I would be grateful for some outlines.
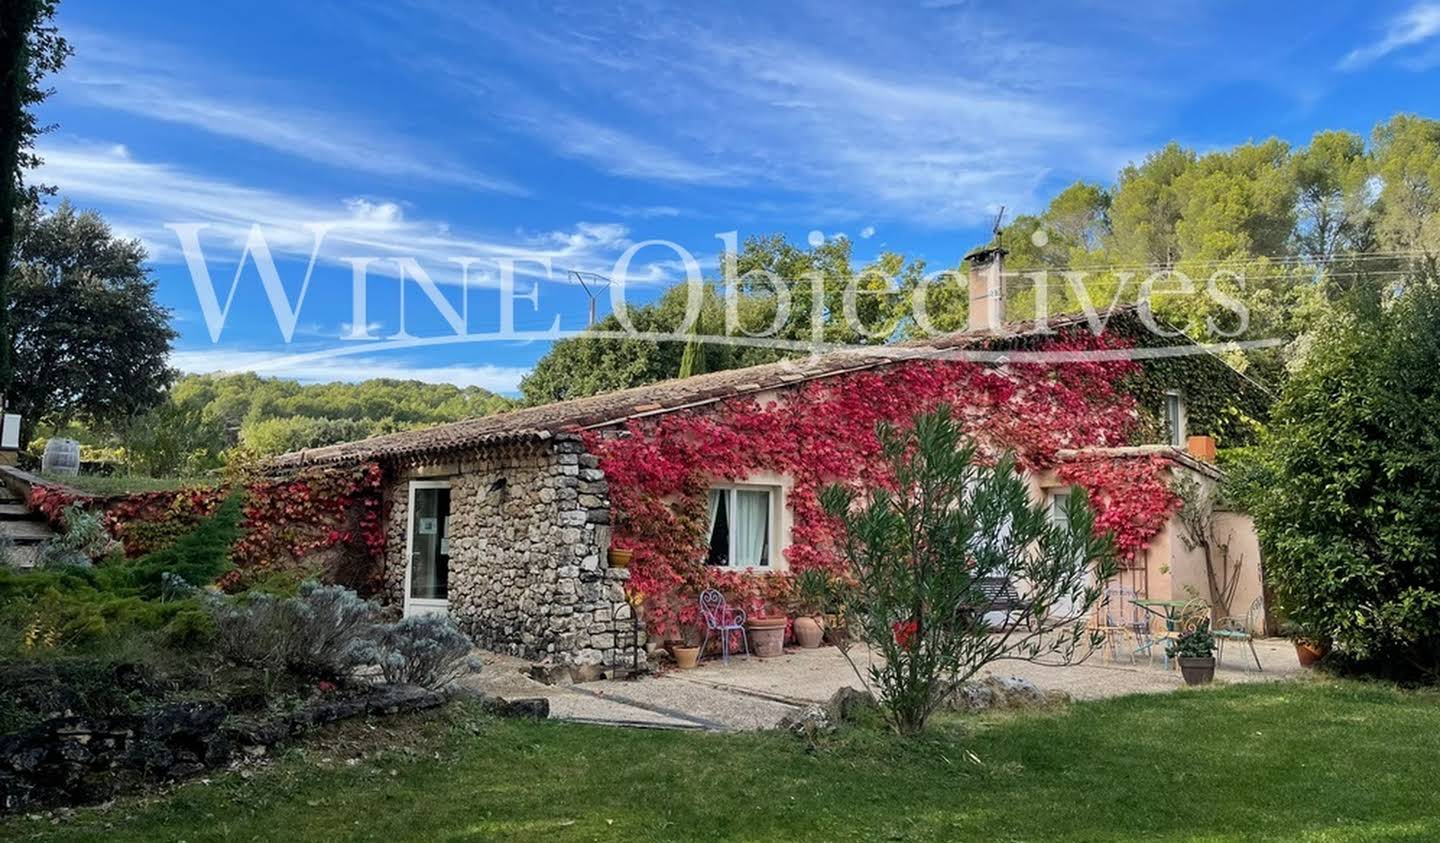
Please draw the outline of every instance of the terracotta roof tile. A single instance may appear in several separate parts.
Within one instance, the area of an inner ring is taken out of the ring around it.
[[[740,369],[720,371],[415,430],[392,433],[346,443],[288,453],[267,461],[268,467],[279,470],[317,464],[332,464],[376,460],[423,461],[469,450],[546,439],[587,429],[621,423],[632,417],[688,407],[851,372],[891,365],[903,361],[933,357],[995,341],[1004,342],[1027,336],[1024,323],[1015,323],[1010,330],[994,335],[959,333],[885,346],[849,348],[810,358],[787,360]],[[1058,317],[1050,320],[1051,330],[1084,322],[1084,317]]]

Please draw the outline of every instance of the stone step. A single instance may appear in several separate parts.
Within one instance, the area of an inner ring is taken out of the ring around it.
[[[44,516],[40,513],[32,511],[23,503],[0,503],[0,521],[19,520],[43,520]]]
[[[49,525],[43,522],[25,521],[5,521],[0,523],[0,535],[8,536],[15,544],[37,543],[49,540],[56,535]]]

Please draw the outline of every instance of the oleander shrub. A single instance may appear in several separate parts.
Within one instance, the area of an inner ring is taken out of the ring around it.
[[[1048,506],[1034,501],[1011,453],[990,462],[943,406],[932,413],[917,415],[908,430],[882,423],[877,433],[893,482],[857,489],[836,484],[821,494],[825,510],[842,524],[839,546],[853,584],[846,612],[850,629],[878,658],[851,659],[847,643],[840,647],[857,675],[885,708],[893,728],[905,736],[922,732],[929,718],[957,688],[985,666],[1004,659],[1067,663],[1094,642],[1086,627],[1087,616],[1100,597],[1099,586],[1117,570],[1112,536],[1096,534],[1094,510],[1078,487],[1070,494],[1062,521],[1053,520]],[[1015,591],[1008,613],[988,611],[996,584]]]
[[[464,674],[480,670],[478,660],[471,657],[473,642],[447,617],[432,615],[409,616],[396,622],[377,626],[374,637],[364,651],[364,658],[378,666],[387,682],[412,684],[434,689],[443,688]]]

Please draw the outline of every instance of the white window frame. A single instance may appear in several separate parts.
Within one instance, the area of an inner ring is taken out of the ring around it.
[[[727,494],[727,516],[729,520],[729,544],[726,564],[720,567],[730,570],[774,572],[782,569],[778,560],[780,515],[783,492],[783,486],[758,483],[740,483],[736,484],[713,484],[707,488],[707,512],[710,491],[721,491]],[[738,491],[766,492],[769,496],[767,527],[767,565],[736,564],[734,518],[736,495]],[[710,520],[707,524],[706,543],[707,553],[714,529],[714,522]]]
[[[1063,526],[1068,518],[1068,505],[1072,490],[1070,486],[1046,490],[1047,512],[1047,519],[1052,526]],[[1072,621],[1079,619],[1075,612],[1073,599],[1069,596],[1062,596],[1051,609],[1051,618]],[[1095,585],[1095,572],[1093,567],[1087,567],[1083,582],[1085,588]],[[1055,611],[1064,605],[1063,611]]]
[[[403,589],[403,611],[406,616],[425,614],[448,614],[448,591],[446,600],[422,599],[412,599],[413,549],[416,511],[415,502],[417,489],[452,489],[450,480],[413,480],[408,484],[408,501],[406,527],[406,540],[405,573]],[[452,510],[454,501],[452,496]]]
[[[1184,393],[1179,390],[1167,390],[1164,394],[1164,403],[1162,407],[1162,416],[1170,439],[1169,444],[1173,447],[1184,449],[1187,445],[1188,423],[1188,416]],[[1170,404],[1173,399],[1176,403],[1176,425],[1170,425]]]

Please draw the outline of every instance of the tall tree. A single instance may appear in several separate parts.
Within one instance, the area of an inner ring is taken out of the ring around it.
[[[1207,154],[1175,179],[1172,186],[1181,211],[1175,227],[1180,259],[1192,261],[1212,261],[1259,257],[1282,258],[1288,255],[1295,223],[1295,192],[1289,164],[1289,147],[1283,142],[1273,138],[1261,144],[1246,143],[1225,151]]]
[[[1316,134],[1308,147],[1298,150],[1291,159],[1291,168],[1297,196],[1295,233],[1301,255],[1318,264],[1325,264],[1342,253],[1368,249],[1372,244],[1368,188],[1372,168],[1363,137],[1346,131],[1324,131]]]
[[[1432,273],[1440,268],[1440,121],[1402,114],[1376,128],[1374,135],[1374,150],[1376,170],[1381,180],[1380,205],[1377,223],[1382,246],[1393,252],[1403,253],[1411,265]]]
[[[169,312],[155,303],[154,284],[144,266],[146,255],[139,241],[114,238],[107,224],[94,212],[77,213],[67,202],[48,214],[33,202],[22,202],[10,303],[17,365],[9,398],[27,422],[21,434],[27,437],[37,422],[64,423],[74,419],[100,426],[116,425],[160,403],[173,376],[167,361],[174,333],[169,324]]]
[[[15,247],[17,210],[26,191],[23,173],[40,162],[33,149],[36,137],[46,129],[37,122],[32,109],[50,93],[39,85],[46,75],[58,71],[70,54],[70,48],[52,23],[58,0],[5,0],[0,6],[0,406],[6,403],[13,379],[10,285],[11,266]],[[38,191],[33,187],[28,191],[33,201]]]
[[[1180,258],[1180,246],[1176,229],[1184,209],[1176,182],[1197,163],[1195,153],[1173,142],[1150,155],[1139,165],[1129,164],[1121,171],[1114,191],[1110,217],[1113,228],[1114,257],[1123,262],[1170,267]]]

